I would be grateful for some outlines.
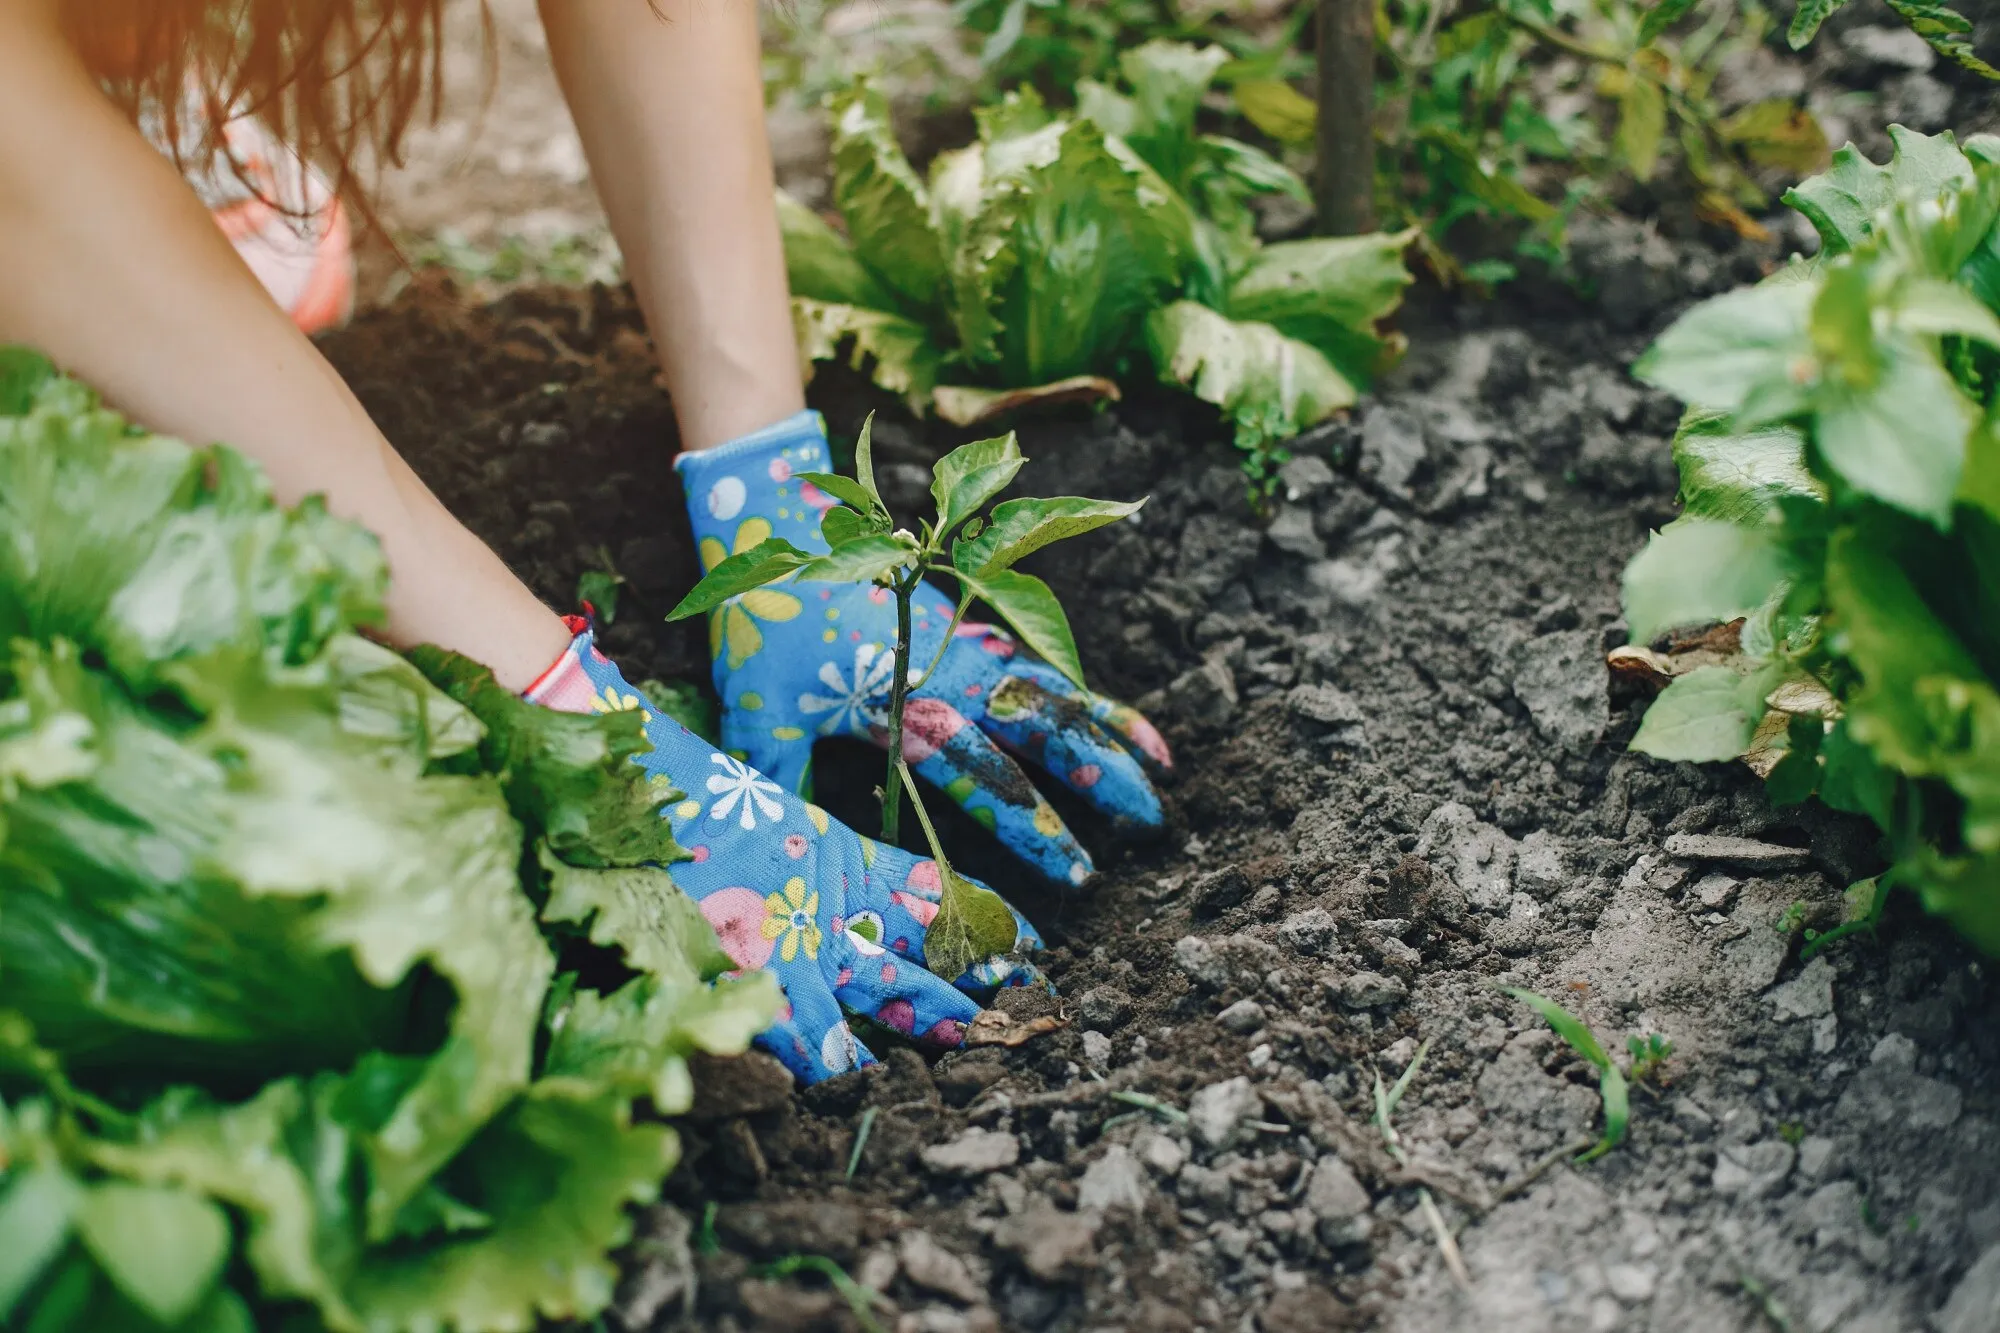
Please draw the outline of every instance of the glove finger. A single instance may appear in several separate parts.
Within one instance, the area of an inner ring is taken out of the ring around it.
[[[854,1036],[833,993],[818,972],[794,971],[779,974],[786,993],[786,1007],[777,1021],[757,1038],[757,1044],[785,1064],[802,1085],[813,1083],[877,1062],[872,1053]]]
[[[813,737],[797,728],[778,728],[782,735],[769,728],[730,725],[736,716],[733,712],[725,720],[722,737],[725,751],[739,754],[754,769],[789,793],[809,797]]]
[[[1017,764],[997,747],[992,739],[942,699],[918,697],[906,703],[904,755],[916,775],[945,792],[975,820],[992,830],[1000,841],[1047,880],[1058,885],[1082,885],[1094,870],[1092,859]],[[878,732],[878,743],[887,740]]]
[[[1138,710],[1126,704],[1077,687],[1059,672],[1045,664],[1016,658],[1009,666],[1009,673],[1033,679],[1058,696],[1073,698],[1095,722],[1113,736],[1143,764],[1164,771],[1172,770],[1174,765],[1170,747],[1155,726]]]
[[[1164,822],[1159,797],[1132,752],[1090,716],[1089,697],[1054,670],[1035,663],[1016,661],[990,696],[982,728],[1010,750],[1030,758],[1102,812],[1122,824],[1153,828]]]
[[[979,1003],[911,960],[879,949],[874,955],[857,957],[850,979],[834,991],[841,1004],[915,1040],[921,1045],[938,1050],[953,1049],[963,1044],[966,1030],[980,1011]]]
[[[850,913],[845,924],[850,942],[865,957],[870,946],[879,947],[921,966],[927,966],[925,940],[941,903],[942,885],[936,861],[864,839],[864,847],[872,857],[861,886],[849,890]],[[1008,904],[1016,926],[1015,953],[1043,948],[1042,936],[1022,914]],[[991,987],[1002,983],[997,980],[975,981],[978,986]],[[987,888],[982,882],[968,878],[975,886]],[[986,963],[968,970],[969,977]]]

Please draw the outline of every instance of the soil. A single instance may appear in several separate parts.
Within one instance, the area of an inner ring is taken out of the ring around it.
[[[1360,411],[1299,441],[1274,513],[1254,515],[1214,414],[1184,398],[1138,393],[1113,410],[1022,420],[1029,488],[1152,500],[1139,521],[1080,540],[1039,570],[1066,596],[1093,682],[1146,708],[1179,756],[1165,837],[1122,847],[1071,807],[1104,872],[1067,898],[1033,888],[976,826],[955,825],[956,857],[1009,893],[1047,932],[1059,1000],[1016,992],[1007,1007],[1055,1012],[1067,1025],[1017,1048],[968,1049],[929,1066],[913,1052],[794,1095],[771,1063],[752,1058],[711,1070],[665,1204],[647,1213],[618,1316],[631,1329],[859,1328],[820,1276],[762,1277],[761,1266],[796,1253],[825,1255],[885,1296],[875,1321],[900,1330],[1752,1330],[1994,1330],[2000,1307],[2000,1004],[1990,968],[1903,901],[1877,937],[1854,937],[1803,963],[1797,927],[1837,920],[1844,886],[1879,867],[1871,832],[1814,807],[1774,812],[1747,772],[1663,764],[1625,751],[1643,701],[1611,684],[1602,653],[1623,640],[1615,590],[1624,560],[1672,510],[1672,404],[1622,372],[1677,301],[1754,276],[1764,256],[1676,249],[1666,275],[1645,237],[1612,235],[1586,250],[1598,284],[1644,294],[1610,320],[1574,303],[1412,311],[1412,356]],[[573,605],[577,576],[609,556],[630,584],[606,643],[634,677],[705,678],[706,645],[659,616],[695,576],[671,455],[672,419],[630,296],[614,288],[530,289],[481,305],[431,274],[324,345],[391,437],[444,499],[554,605]],[[1628,1034],[1663,1033],[1674,1048],[1661,1076],[1636,1090],[1626,1142],[1588,1166],[1569,1159],[1599,1131],[1596,1075],[1502,986],[1554,996],[1618,1050]],[[847,438],[870,407],[891,502],[921,494],[923,464],[954,440],[844,378],[823,377],[813,398]],[[865,827],[877,761],[853,751],[822,756],[822,799]],[[1372,1119],[1375,1079],[1395,1080],[1422,1045],[1428,1054],[1394,1116],[1410,1164],[1393,1162]],[[1418,1191],[1455,1234],[1469,1284],[1454,1280]]]

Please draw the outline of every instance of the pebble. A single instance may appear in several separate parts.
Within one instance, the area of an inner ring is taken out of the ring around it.
[[[1609,673],[1603,660],[1597,629],[1575,629],[1541,635],[1522,644],[1517,651],[1510,685],[1541,733],[1551,740],[1567,746],[1587,746],[1596,740],[1609,721]]]
[[[1725,863],[1758,869],[1787,869],[1803,867],[1810,861],[1808,849],[1763,842],[1747,838],[1722,835],[1676,833],[1667,838],[1664,846],[1668,855],[1692,861]]]
[[[1090,1030],[1084,1032],[1081,1039],[1082,1049],[1086,1063],[1095,1069],[1102,1070],[1110,1066],[1114,1054],[1110,1038],[1101,1032]]]
[[[1213,658],[1179,676],[1167,688],[1168,701],[1173,711],[1195,726],[1219,729],[1226,725],[1237,708],[1239,697],[1234,676],[1226,662]]]
[[[1250,936],[1238,934],[1214,940],[1198,936],[1185,936],[1174,945],[1175,962],[1196,985],[1211,991],[1222,991],[1234,986],[1241,990],[1258,990],[1266,973],[1282,966],[1283,956],[1275,946]]]
[[[1726,911],[1734,901],[1741,886],[1740,881],[1727,875],[1712,873],[1702,877],[1692,888],[1693,897],[1702,909],[1710,911]]]
[[[1278,470],[1278,477],[1284,489],[1285,498],[1292,502],[1307,500],[1336,484],[1336,474],[1324,459],[1308,454],[1298,454],[1288,461]]]
[[[912,1284],[924,1290],[969,1305],[979,1304],[985,1296],[984,1288],[964,1259],[946,1249],[928,1232],[921,1230],[905,1230],[898,1238],[898,1259],[903,1273]]]
[[[1795,1163],[1796,1153],[1792,1146],[1780,1139],[1770,1139],[1748,1144],[1726,1144],[1719,1149],[1711,1184],[1717,1193],[1759,1198],[1769,1195],[1781,1187],[1789,1176]]]
[[[1338,930],[1336,921],[1324,908],[1307,908],[1290,916],[1279,925],[1277,933],[1280,942],[1289,949],[1308,956],[1323,958],[1330,957],[1337,947]]]
[[[1372,1226],[1369,1214],[1371,1203],[1369,1195],[1344,1161],[1330,1153],[1321,1157],[1313,1166],[1303,1198],[1304,1206],[1316,1220],[1320,1239],[1330,1247],[1354,1244],[1366,1239]]]
[[[1809,1136],[1799,1144],[1797,1167],[1800,1174],[1809,1179],[1817,1179],[1825,1175],[1832,1162],[1836,1147],[1832,1139],[1821,1136]]]
[[[1123,1144],[1113,1144],[1103,1155],[1087,1167],[1078,1183],[1077,1208],[1104,1211],[1124,1209],[1136,1214],[1143,1212],[1150,1196],[1150,1189],[1140,1160]]]
[[[1231,865],[1204,874],[1197,878],[1192,889],[1193,906],[1198,914],[1214,915],[1243,901],[1249,895],[1251,884],[1241,867]]]
[[[1139,1158],[1148,1169],[1161,1176],[1170,1178],[1178,1174],[1186,1163],[1187,1155],[1186,1148],[1176,1139],[1165,1134],[1155,1133],[1140,1140],[1137,1146]]]
[[[1825,956],[1819,956],[1808,963],[1797,976],[1773,988],[1767,994],[1780,1020],[1816,1018],[1832,1014],[1834,1009],[1833,970]]]
[[[1625,1304],[1637,1304],[1650,1300],[1655,1292],[1657,1280],[1655,1271],[1651,1265],[1615,1263],[1604,1266],[1605,1283],[1612,1295]]]
[[[949,1143],[925,1147],[919,1154],[926,1167],[941,1174],[968,1176],[981,1175],[1015,1166],[1019,1159],[1019,1143],[1013,1134],[993,1130],[969,1129]]]
[[[1313,512],[1309,509],[1300,507],[1286,507],[1275,516],[1265,531],[1265,538],[1279,550],[1309,561],[1324,559],[1327,553],[1325,545],[1316,532]]]
[[[1134,1004],[1130,996],[1118,988],[1107,985],[1098,985],[1084,992],[1078,999],[1078,1016],[1087,1027],[1108,1033],[1128,1021],[1134,1009]]]
[[[1058,1282],[1097,1264],[1096,1235],[1102,1215],[1094,1211],[1064,1212],[1042,1197],[1031,1197],[1020,1213],[1001,1220],[990,1234],[995,1247],[1013,1255],[1030,1276],[1045,1282]]]
[[[1191,1099],[1188,1112],[1191,1126],[1197,1137],[1210,1149],[1221,1149],[1234,1139],[1242,1122],[1254,1116],[1260,1108],[1261,1099],[1247,1077],[1239,1076],[1201,1089]]]
[[[1408,986],[1399,979],[1371,972],[1361,972],[1346,978],[1338,983],[1338,999],[1349,1007],[1360,1009],[1388,1008],[1400,1002],[1408,996]]]
[[[1217,1020],[1224,1029],[1238,1035],[1246,1035],[1259,1029],[1264,1024],[1265,1012],[1263,1006],[1254,1000],[1246,998],[1237,1001],[1221,1011]]]
[[[1292,714],[1309,722],[1328,728],[1361,724],[1365,720],[1360,704],[1342,690],[1327,684],[1301,684],[1293,688],[1286,697],[1286,706]]]

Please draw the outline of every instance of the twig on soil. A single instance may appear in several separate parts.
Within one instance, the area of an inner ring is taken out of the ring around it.
[[[1408,1167],[1409,1158],[1392,1123],[1394,1110],[1408,1089],[1428,1054],[1432,1041],[1426,1039],[1393,1087],[1385,1090],[1378,1072],[1374,1079],[1375,1122],[1383,1137],[1389,1153],[1399,1166]],[[1471,1292],[1469,1276],[1453,1235],[1428,1189],[1420,1185],[1417,1189],[1419,1205],[1432,1230],[1446,1267],[1462,1290]]]
[[[870,1137],[878,1112],[876,1107],[870,1106],[863,1111],[852,1150],[845,1171],[845,1179],[852,1181]]]
[[[1591,1146],[1596,1140],[1588,1138],[1565,1143],[1547,1154],[1515,1179],[1501,1187],[1493,1196],[1493,1202],[1496,1206],[1522,1193],[1560,1162],[1573,1157]]]

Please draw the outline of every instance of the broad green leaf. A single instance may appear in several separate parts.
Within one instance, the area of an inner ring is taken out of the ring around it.
[[[834,199],[860,259],[915,313],[933,309],[943,291],[946,261],[938,235],[933,227],[928,193],[895,139],[886,99],[863,83],[832,100],[833,131],[832,160]]]
[[[927,401],[939,374],[941,355],[929,330],[915,321],[890,312],[842,304],[831,304],[798,297],[792,301],[794,328],[802,361],[810,366],[813,362],[838,358],[843,344],[851,347],[846,360],[853,369],[866,371],[877,387],[901,396],[919,411]]]
[[[1665,33],[1670,26],[1694,7],[1695,0],[1655,0],[1654,4],[1647,9],[1641,22],[1637,42],[1641,47],[1649,45]]]
[[[1316,131],[1317,104],[1280,79],[1237,81],[1232,90],[1238,110],[1260,131],[1281,143],[1302,146],[1312,143]]]
[[[615,623],[620,590],[625,580],[614,573],[600,569],[588,569],[579,576],[577,586],[577,602],[587,607],[596,622],[607,626]]]
[[[695,1088],[687,1057],[698,1050],[718,1055],[741,1055],[756,1035],[768,1028],[783,1006],[783,995],[773,974],[760,970],[705,986],[690,979],[672,983],[657,976],[638,977],[607,996],[588,989],[573,990],[549,1016],[550,1041],[542,1068],[545,1080],[585,1084],[631,1097],[649,1097],[660,1114],[675,1115],[687,1111]]]
[[[1379,349],[1374,326],[1397,308],[1412,277],[1402,258],[1414,239],[1413,231],[1281,242],[1264,247],[1255,260],[1231,285],[1225,312],[1232,320],[1271,325],[1286,336],[1317,347],[1346,380],[1364,383],[1375,369],[1372,350],[1357,356],[1357,349]]]
[[[882,530],[887,524],[880,521],[871,522],[853,509],[841,505],[827,509],[821,519],[821,536],[830,548]]]
[[[1793,426],[1773,426],[1747,431],[1733,430],[1728,415],[1691,409],[1684,416],[1674,440],[1673,452],[1680,478],[1679,496],[1685,515],[1756,526],[1772,513],[1779,497],[1789,495],[1818,499],[1824,497],[1824,489],[1811,475],[1805,462],[1805,439]]]
[[[702,686],[687,680],[663,680],[648,678],[636,682],[636,687],[655,710],[678,723],[713,746],[720,748],[719,708],[714,697]]]
[[[931,489],[938,516],[937,532],[941,540],[952,535],[960,524],[977,513],[1005,489],[1025,463],[1014,432],[1004,436],[967,443],[952,450],[935,464]]]
[[[1804,382],[1818,372],[1808,321],[1818,289],[1816,283],[1765,283],[1704,301],[1681,316],[1640,356],[1632,374],[1700,408],[1731,414],[1754,401],[1763,408],[1758,414],[1765,422],[1798,412],[1805,404]]]
[[[1666,99],[1660,85],[1630,69],[1619,103],[1619,117],[1614,136],[1614,143],[1619,157],[1636,180],[1643,182],[1651,178],[1656,168],[1666,127]]]
[[[548,897],[540,912],[542,920],[580,926],[587,924],[592,943],[617,952],[627,967],[678,987],[712,979],[734,967],[698,906],[675,886],[668,870],[655,865],[589,869],[567,865],[543,845],[537,847],[537,858],[547,878]]]
[[[834,473],[807,472],[796,474],[801,481],[814,485],[850,508],[857,516],[866,514],[872,524],[880,524],[883,530],[887,529],[888,517],[878,498],[870,493],[859,481]]]
[[[1556,207],[1535,195],[1510,174],[1511,168],[1504,163],[1489,163],[1466,136],[1448,126],[1435,125],[1414,127],[1413,138],[1436,151],[1443,158],[1442,169],[1456,188],[1502,215],[1522,218],[1532,222],[1544,222],[1556,217]]]
[[[1128,138],[1141,128],[1139,106],[1133,99],[1096,80],[1084,79],[1079,81],[1076,89],[1078,117],[1094,124],[1108,136]]]
[[[1824,131],[1813,114],[1789,98],[1777,97],[1751,104],[1732,114],[1718,128],[1725,141],[1738,147],[1754,164],[1800,173],[1818,170],[1826,164],[1828,147]]]
[[[823,219],[781,188],[777,193],[777,206],[791,295],[833,305],[845,305],[880,311],[893,311],[898,303],[887,287],[870,272],[856,254],[852,245]]]
[[[1731,761],[1745,752],[1766,709],[1764,699],[1774,681],[1767,671],[1740,672],[1725,665],[1705,666],[1674,678],[1647,710],[1640,727],[1630,743],[1632,749],[1664,760],[1701,763]]]
[[[1032,134],[1040,130],[1054,120],[1041,96],[1032,86],[1025,85],[1003,94],[998,102],[975,108],[974,115],[979,141],[983,146]]]
[[[1578,1158],[1578,1162],[1593,1160],[1619,1145],[1625,1136],[1629,1121],[1629,1090],[1622,1072],[1612,1061],[1588,1026],[1555,1002],[1531,991],[1508,987],[1504,993],[1535,1010],[1571,1048],[1599,1070],[1604,1119],[1604,1132],[1598,1143]]]
[[[996,612],[1026,644],[1081,689],[1084,685],[1082,670],[1070,625],[1057,597],[1044,581],[1012,569],[981,575],[959,574],[961,580]]]
[[[8,1242],[0,1247],[0,1321],[9,1321],[23,1298],[64,1251],[70,1239],[74,1217],[83,1197],[80,1186],[54,1162],[25,1161],[16,1163],[8,1174],[0,1176],[0,1234]],[[9,1148],[4,1136],[0,1136],[0,1154]]]
[[[953,542],[953,567],[961,573],[983,578],[1007,569],[1034,552],[1057,541],[1078,536],[1136,513],[1146,502],[1118,502],[1072,497],[1015,499],[994,507],[989,525],[973,539]]]
[[[57,371],[47,358],[27,347],[0,345],[0,417],[25,415],[31,408],[43,386],[55,378]]]
[[[1977,421],[1976,411],[1929,349],[1892,336],[1877,343],[1885,359],[1876,382],[1861,388],[1829,383],[1816,393],[1815,442],[1829,465],[1853,488],[1943,527],[1948,527],[1963,465],[1967,438]]]
[[[1018,938],[1018,926],[1009,907],[998,894],[960,875],[941,862],[942,892],[938,911],[927,930],[924,942],[926,968],[937,976],[957,980],[976,964],[1012,951]]]
[[[734,597],[785,577],[814,558],[780,538],[768,538],[755,547],[728,557],[716,565],[666,617],[671,622],[707,612]]]
[[[1847,0],[1799,0],[1787,32],[1787,40],[1793,50],[1800,50],[1809,44],[1827,18],[1844,4]]]
[[[1931,336],[1955,335],[1980,341],[1991,347],[2000,348],[2000,317],[1964,288],[1940,280],[1919,278],[1910,280],[1899,286],[1894,296],[1893,317],[1897,326],[1910,333]]]
[[[1197,47],[1184,43],[1155,39],[1120,54],[1119,70],[1130,87],[1136,112],[1131,130],[1119,135],[1171,185],[1183,185],[1194,161],[1194,116],[1217,71],[1229,60],[1228,52],[1219,46]]]
[[[919,548],[914,539],[898,534],[874,534],[856,538],[812,560],[800,569],[799,580],[847,583],[869,583],[907,566],[917,558]]]
[[[871,499],[873,509],[886,512],[874,474],[873,461],[872,428],[874,414],[872,410],[865,418],[858,433],[854,451],[854,469],[856,478]]]
[[[1895,150],[1889,166],[1880,166],[1865,158],[1851,143],[1834,152],[1831,169],[1801,183],[1786,193],[1782,201],[1805,215],[1819,231],[1823,253],[1831,257],[1854,249],[1873,229],[1878,213],[1898,197],[1934,201],[1947,186],[1969,179],[1972,167],[1949,134],[1931,137],[1895,125],[1888,129]],[[1808,0],[1798,13],[1806,15],[1814,0]]]
[[[1991,855],[1946,857],[1933,852],[1922,856],[1913,867],[1898,864],[1896,874],[1909,878],[1930,912],[1947,918],[1973,945],[1993,957],[2000,957],[2000,856]]]
[[[1223,410],[1235,423],[1238,443],[1254,446],[1270,440],[1287,438],[1357,402],[1356,388],[1314,345],[1287,337],[1269,324],[1235,321],[1193,301],[1179,301],[1155,311],[1147,322],[1148,345],[1161,381],[1180,385]]]
[[[1193,192],[1199,198],[1206,190],[1219,188],[1239,198],[1271,194],[1282,194],[1302,203],[1311,203],[1311,195],[1304,181],[1292,170],[1262,150],[1236,140],[1205,134],[1198,140]]]
[[[1623,603],[1632,642],[1645,645],[1672,628],[1729,621],[1752,613],[1772,595],[1785,576],[1785,563],[1769,529],[1753,529],[1711,519],[1682,517],[1651,536],[1645,548],[1627,565],[1623,578]]]
[[[978,142],[961,149],[947,150],[933,160],[928,177],[934,221],[947,257],[948,269],[954,265],[967,228],[978,211],[984,187],[984,146]]]
[[[77,1234],[113,1282],[134,1303],[162,1325],[176,1326],[201,1304],[229,1256],[230,1227],[222,1211],[213,1201],[183,1189],[109,1181],[88,1188],[76,1212]]]

